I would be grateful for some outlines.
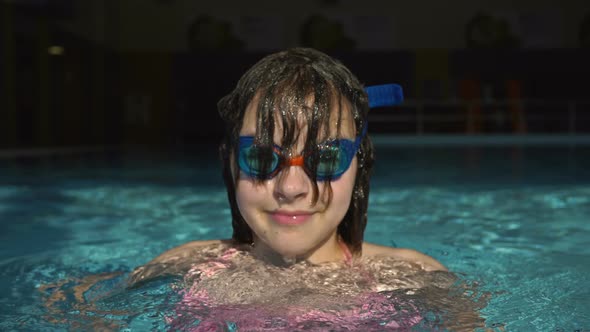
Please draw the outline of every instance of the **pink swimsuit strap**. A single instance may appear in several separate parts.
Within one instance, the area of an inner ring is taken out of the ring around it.
[[[344,260],[347,265],[351,265],[353,256],[348,247],[343,241],[339,239],[338,241],[338,245],[339,244],[344,256]]]

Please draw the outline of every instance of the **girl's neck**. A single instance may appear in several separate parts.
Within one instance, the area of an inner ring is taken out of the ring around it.
[[[352,255],[346,244],[341,240],[339,236],[335,234],[336,235],[332,236],[318,247],[310,250],[306,253],[302,255],[292,256],[284,256],[277,252],[257,238],[255,238],[251,251],[254,256],[262,260],[277,266],[289,266],[303,261],[307,261],[313,264],[317,264],[329,262],[344,262],[348,264],[352,261]]]

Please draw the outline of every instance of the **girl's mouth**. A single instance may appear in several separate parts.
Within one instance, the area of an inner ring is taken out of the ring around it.
[[[271,219],[275,222],[282,225],[298,225],[302,224],[311,219],[313,212],[305,211],[294,211],[278,210],[270,213]]]

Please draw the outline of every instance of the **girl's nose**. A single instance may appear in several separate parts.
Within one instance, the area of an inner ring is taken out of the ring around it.
[[[310,189],[310,180],[302,167],[296,163],[292,162],[289,167],[285,167],[275,179],[274,195],[277,200],[282,203],[287,203],[306,198]]]

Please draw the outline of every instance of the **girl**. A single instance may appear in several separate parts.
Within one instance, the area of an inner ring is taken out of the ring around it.
[[[409,300],[402,306],[393,292],[419,288],[430,282],[449,283],[450,278],[433,278],[433,271],[446,271],[445,267],[433,258],[411,249],[392,248],[364,242],[363,236],[367,220],[370,175],[374,160],[372,143],[367,133],[368,96],[358,79],[340,62],[316,50],[296,48],[267,56],[246,72],[232,92],[219,101],[218,110],[225,123],[226,133],[219,149],[232,217],[233,235],[229,240],[195,241],[167,251],[132,273],[129,282],[132,287],[162,275],[184,274],[185,286],[177,317],[170,318],[173,327],[184,328],[199,320],[198,328],[204,330],[232,320],[239,328],[259,330],[264,328],[292,330],[319,320],[333,329],[337,326],[352,328],[374,324],[377,328],[411,326],[421,321],[415,305]],[[277,324],[268,317],[283,317]]]
[[[224,178],[232,214],[233,235],[231,240],[194,241],[170,250],[155,258],[150,264],[174,261],[188,252],[212,244],[243,248],[267,263],[281,265],[304,261],[312,263],[334,262],[348,259],[378,256],[388,256],[417,264],[427,271],[446,270],[444,266],[431,257],[410,249],[391,248],[362,242],[367,219],[370,175],[374,160],[372,143],[367,134],[368,99],[364,89],[355,76],[338,61],[316,50],[296,48],[267,56],[245,73],[231,93],[220,100],[217,107],[226,127],[226,134],[220,147]],[[148,278],[144,267],[134,271],[132,282]]]

